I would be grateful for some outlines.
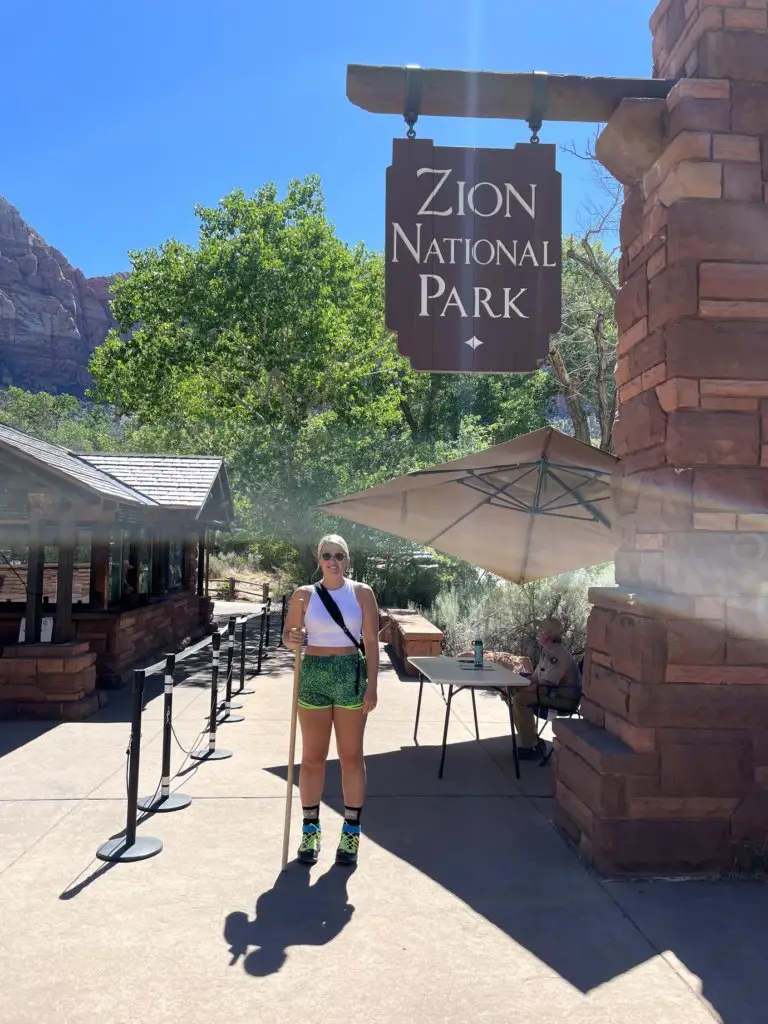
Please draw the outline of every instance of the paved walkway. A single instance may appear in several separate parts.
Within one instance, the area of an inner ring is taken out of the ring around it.
[[[321,863],[311,872],[294,864],[279,875],[291,682],[291,655],[275,650],[243,702],[246,721],[221,727],[218,742],[235,753],[229,760],[195,766],[174,782],[194,797],[190,808],[143,821],[139,832],[163,839],[163,853],[145,862],[110,866],[93,859],[98,845],[121,830],[124,820],[128,693],[115,695],[109,707],[87,723],[0,723],[0,1020],[5,1024],[162,1024],[187,1020],[292,1024],[309,1019],[329,1024],[537,1024],[545,1022],[751,1022],[765,1019],[768,980],[765,964],[768,889],[744,883],[603,883],[583,867],[550,824],[552,800],[549,770],[525,764],[521,784],[514,781],[504,707],[491,698],[479,700],[482,741],[473,741],[470,704],[457,699],[444,780],[436,779],[444,704],[437,689],[426,690],[418,749],[411,740],[417,689],[388,669],[382,676],[379,708],[370,720],[367,763],[370,787],[360,865],[353,874],[330,866],[341,805],[337,764],[330,765],[324,823],[329,840]],[[175,724],[182,745],[200,741],[208,700],[205,676],[191,676],[175,689]],[[149,684],[142,741],[141,792],[153,793],[159,776],[162,701],[156,681]],[[291,847],[296,849],[299,821],[297,805]],[[177,749],[174,770],[185,759]]]

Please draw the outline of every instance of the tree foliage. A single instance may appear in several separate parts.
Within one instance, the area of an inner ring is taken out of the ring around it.
[[[80,453],[121,450],[125,442],[125,427],[116,417],[111,409],[91,403],[83,403],[73,396],[66,394],[54,395],[44,392],[34,393],[15,387],[0,392],[0,422],[4,423],[41,439]]]
[[[296,542],[306,568],[312,561],[311,545],[321,525],[314,510],[317,503],[424,465],[459,456],[543,425],[555,385],[543,371],[523,377],[468,377],[414,373],[383,326],[383,258],[361,245],[350,248],[337,238],[325,212],[318,178],[291,182],[283,198],[270,183],[249,197],[236,190],[213,208],[198,208],[199,236],[197,247],[170,240],[156,249],[131,253],[132,274],[116,284],[113,308],[118,328],[92,357],[93,396],[131,417],[133,441],[144,450],[221,454],[227,457],[240,498],[241,517],[247,535]]]

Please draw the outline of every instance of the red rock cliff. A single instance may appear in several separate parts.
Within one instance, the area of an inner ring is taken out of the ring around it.
[[[87,278],[26,224],[17,209],[0,196],[0,387],[17,386],[27,390],[82,395],[89,382],[87,366],[91,354],[103,341],[113,322],[109,308],[111,278]]]

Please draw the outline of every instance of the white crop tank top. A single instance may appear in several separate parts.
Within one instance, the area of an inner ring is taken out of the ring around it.
[[[309,602],[305,613],[304,624],[307,631],[307,642],[308,646],[335,648],[352,647],[352,642],[340,627],[336,625],[313,587]],[[361,638],[362,626],[362,609],[355,594],[354,587],[346,578],[341,588],[325,591],[338,606],[348,630],[357,639]]]

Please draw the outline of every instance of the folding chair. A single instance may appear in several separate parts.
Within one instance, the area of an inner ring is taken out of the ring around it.
[[[574,706],[567,710],[559,710],[538,705],[535,711],[536,716],[543,721],[538,733],[539,742],[544,748],[545,742],[542,738],[543,732],[547,724],[553,723],[558,719],[570,719],[575,716],[580,718],[580,703],[581,697],[574,701]],[[550,750],[544,753],[538,767],[545,767],[554,751],[554,742],[552,742]],[[579,673],[583,678],[584,655],[578,662]],[[548,687],[537,687],[537,693],[540,699],[541,691]]]

